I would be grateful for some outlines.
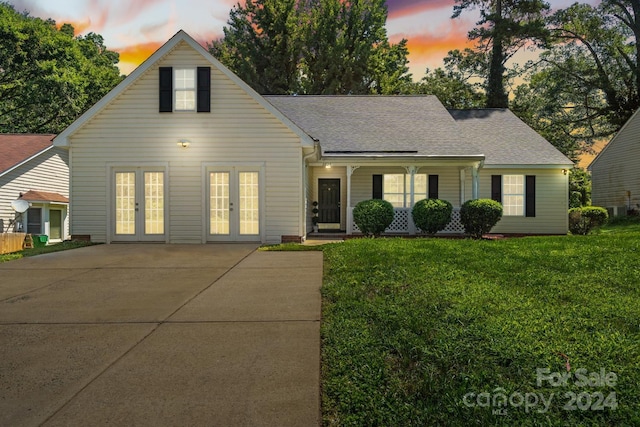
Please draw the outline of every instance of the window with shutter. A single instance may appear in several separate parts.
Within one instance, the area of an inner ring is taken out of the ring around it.
[[[159,72],[159,112],[186,111],[211,112],[210,102],[211,72],[211,67],[199,67],[196,69],[173,69],[173,67],[160,67]]]

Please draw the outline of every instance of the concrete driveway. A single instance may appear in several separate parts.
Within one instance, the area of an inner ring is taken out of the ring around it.
[[[39,256],[0,264],[0,425],[23,426],[101,425],[198,426],[309,426],[320,424],[319,369],[320,288],[322,277],[322,254],[318,252],[256,252],[257,245],[131,245],[102,245]]]

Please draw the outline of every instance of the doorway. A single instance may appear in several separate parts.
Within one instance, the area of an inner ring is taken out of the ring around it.
[[[163,169],[127,168],[115,170],[113,174],[113,241],[165,241],[165,173]]]
[[[261,184],[260,171],[254,168],[234,167],[215,167],[207,171],[208,213],[208,240],[217,241],[261,241],[262,226],[261,221]]]
[[[341,209],[340,202],[341,198],[340,191],[340,179],[330,179],[322,178],[318,180],[318,207],[319,227],[322,229],[328,229],[339,230],[341,221]]]

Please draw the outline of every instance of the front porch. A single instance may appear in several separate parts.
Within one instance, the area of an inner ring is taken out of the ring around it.
[[[379,198],[391,202],[394,207],[394,220],[384,233],[392,235],[418,235],[422,232],[414,224],[411,212],[415,203],[426,198],[436,198],[449,201],[454,207],[451,221],[440,234],[459,234],[464,232],[464,228],[460,222],[460,206],[468,200],[478,198],[479,190],[478,171],[482,162],[466,160],[440,160],[414,165],[402,165],[378,162],[374,165],[370,163],[360,164],[318,164],[310,168],[309,225],[311,221],[313,207],[318,207],[319,229],[330,234],[357,235],[361,233],[353,219],[353,209],[360,201]]]

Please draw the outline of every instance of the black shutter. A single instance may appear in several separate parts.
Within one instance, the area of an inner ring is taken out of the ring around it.
[[[210,97],[211,75],[211,71],[210,67],[197,67],[197,112],[210,112]]]
[[[373,183],[372,188],[373,186],[372,198],[375,199],[382,199],[383,197],[383,175],[373,175]]]
[[[172,98],[173,94],[173,76],[172,67],[159,67],[159,112],[172,112],[173,100]]]
[[[428,198],[431,199],[438,199],[438,184],[439,176],[437,175],[428,175]]]
[[[536,188],[535,184],[536,180],[536,177],[531,175],[526,175],[525,192],[525,217],[536,217]]]
[[[491,199],[492,199],[501,203],[502,203],[502,176],[500,175],[492,175],[491,178]]]

